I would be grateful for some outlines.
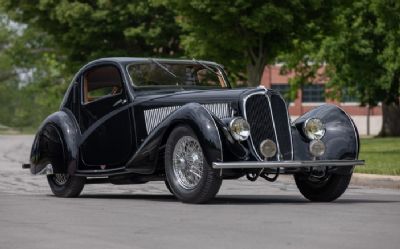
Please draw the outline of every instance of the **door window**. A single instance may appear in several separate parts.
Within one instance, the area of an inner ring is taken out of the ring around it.
[[[83,103],[86,104],[101,99],[113,96],[120,95],[122,92],[122,86],[121,77],[119,71],[115,66],[105,66],[97,67],[89,71],[84,75],[83,84]]]

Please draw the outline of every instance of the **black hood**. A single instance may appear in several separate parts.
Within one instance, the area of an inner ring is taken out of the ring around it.
[[[242,98],[242,96],[246,95],[252,92],[262,90],[259,88],[243,88],[239,89],[226,89],[204,90],[190,90],[173,92],[155,91],[144,91],[135,96],[135,102],[141,103],[139,105],[151,107],[161,106],[182,105],[188,103],[193,103],[193,102],[201,104],[214,103],[228,103],[237,104]]]

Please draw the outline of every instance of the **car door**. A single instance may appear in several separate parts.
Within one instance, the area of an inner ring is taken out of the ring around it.
[[[105,64],[92,67],[88,69],[82,74],[80,82],[80,94],[79,123],[83,140],[80,149],[80,155],[84,169],[110,169],[123,166],[130,157],[133,150],[133,146],[132,125],[133,117],[131,113],[131,109],[126,107],[129,103],[127,93],[126,86],[123,82],[119,68],[111,64]]]

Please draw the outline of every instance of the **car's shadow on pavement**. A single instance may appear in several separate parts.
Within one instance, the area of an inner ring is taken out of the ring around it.
[[[220,195],[206,204],[211,205],[246,205],[269,204],[286,204],[309,205],[314,203],[305,199],[300,196],[292,195],[284,195],[280,196],[276,195]],[[85,194],[78,197],[81,199],[87,199],[132,200],[140,200],[162,202],[180,202],[173,195],[163,194]],[[396,203],[400,201],[396,200],[365,199],[349,196],[345,196],[333,202],[335,204],[342,204],[385,203]]]

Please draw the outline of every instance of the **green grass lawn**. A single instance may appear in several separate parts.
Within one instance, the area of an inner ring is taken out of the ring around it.
[[[400,175],[400,138],[361,138],[361,149],[360,153],[359,158],[366,161],[366,166],[356,167],[356,172],[359,173],[384,174],[387,175]]]

